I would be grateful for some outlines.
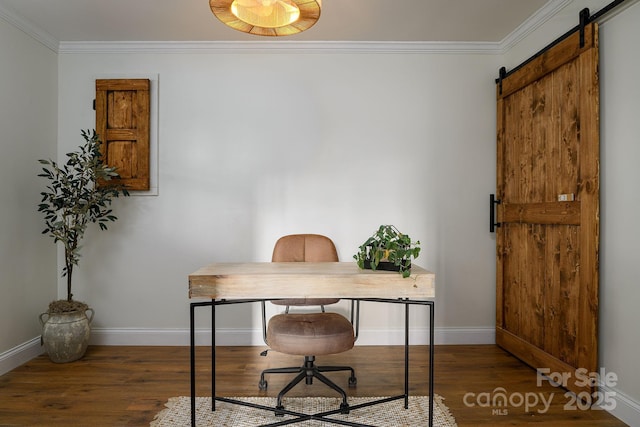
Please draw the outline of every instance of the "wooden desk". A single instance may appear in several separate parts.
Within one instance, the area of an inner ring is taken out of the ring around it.
[[[314,263],[302,262],[270,263],[214,263],[204,267],[189,275],[189,298],[207,298],[211,301],[191,303],[191,320],[190,324],[191,342],[191,394],[192,426],[196,426],[195,411],[195,308],[205,306],[212,306],[212,402],[214,411],[216,400],[230,400],[215,396],[215,306],[287,298],[320,298],[324,297],[401,304],[405,305],[405,390],[403,395],[394,397],[398,399],[405,398],[405,409],[408,405],[408,379],[409,325],[408,306],[413,305],[426,305],[430,307],[429,412],[429,426],[433,425],[433,377],[434,303],[431,299],[435,297],[434,274],[416,265],[412,265],[411,276],[405,279],[397,272],[362,270],[358,268],[355,262],[332,262]],[[302,414],[298,422],[311,419],[330,420],[325,418]]]
[[[365,270],[359,269],[355,262],[323,262],[319,263],[301,262],[292,262],[276,263],[214,263],[200,269],[189,275],[189,298],[233,299],[319,298],[323,297],[336,298],[414,298],[418,299],[433,298],[435,294],[434,281],[436,275],[418,266],[412,266],[410,277],[404,278],[397,272]]]

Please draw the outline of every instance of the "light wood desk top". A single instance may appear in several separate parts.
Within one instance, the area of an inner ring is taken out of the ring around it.
[[[404,278],[397,272],[361,270],[355,262],[323,262],[319,263],[301,262],[263,262],[261,263],[214,263],[204,267],[189,275],[189,298],[225,299],[267,299],[290,298],[395,298],[426,299],[435,297],[435,274],[413,264],[410,277]]]

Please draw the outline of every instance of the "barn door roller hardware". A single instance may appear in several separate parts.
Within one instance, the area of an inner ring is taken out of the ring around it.
[[[590,21],[590,13],[588,8],[585,8],[580,11],[579,15],[580,23],[579,27],[580,35],[580,48],[583,48],[585,44],[585,28],[588,24]]]
[[[592,15],[591,16],[588,8],[582,9],[579,13],[579,24],[571,29],[515,68],[507,72],[503,72],[501,67],[499,77],[495,81],[496,84],[500,84],[502,80],[525,65],[541,55],[568,37],[576,31],[580,31],[580,47],[583,47],[585,43],[584,35],[586,26],[591,23],[596,21],[628,0],[614,0]]]

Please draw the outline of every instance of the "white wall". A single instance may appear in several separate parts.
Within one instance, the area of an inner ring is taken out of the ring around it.
[[[637,188],[640,177],[637,161],[640,157],[640,122],[639,118],[640,82],[640,51],[637,46],[640,41],[640,2],[629,2],[631,6],[614,15],[605,18],[600,26],[601,142],[601,236],[600,259],[600,341],[599,356],[601,368],[619,375],[616,386],[604,387],[617,394],[617,406],[613,413],[631,425],[640,425],[640,371],[637,366],[637,355],[640,348],[640,312],[637,307],[640,296],[638,281],[637,263],[640,258],[640,225],[637,219],[640,208],[640,194]],[[593,14],[609,1],[574,1],[558,15],[526,40],[524,45],[515,46],[507,56],[507,69],[534,53],[533,46],[542,47],[577,23],[579,10],[588,6]]]
[[[76,296],[89,302],[96,310],[95,329],[123,333],[128,329],[142,329],[148,335],[188,329],[187,275],[211,261],[269,261],[275,239],[286,233],[310,232],[327,234],[336,242],[341,260],[349,261],[361,243],[383,223],[391,223],[422,242],[423,251],[417,263],[437,273],[436,327],[494,327],[494,241],[488,230],[487,196],[495,186],[495,117],[493,80],[499,63],[496,55],[352,53],[287,53],[266,51],[257,54],[210,51],[196,54],[165,53],[153,54],[61,54],[59,58],[60,154],[79,144],[79,129],[93,126],[93,80],[99,75],[159,75],[159,195],[116,200],[115,212],[121,219],[107,232],[90,229],[74,284]],[[365,310],[363,324],[371,331],[402,327],[400,312],[375,305]],[[224,313],[219,322],[236,336],[257,326],[257,312],[237,307]]]
[[[57,59],[55,54],[0,18],[0,144],[0,329],[0,374],[33,356],[35,351],[19,352],[32,341],[39,341],[40,325],[36,316],[45,310],[49,301],[55,299],[56,267],[56,253],[54,243],[40,234],[43,228],[42,217],[37,211],[42,182],[36,175],[40,169],[38,158],[56,157],[57,101]],[[16,359],[12,356],[17,353],[22,353]]]
[[[601,116],[602,146],[601,168],[602,172],[602,187],[601,292],[602,316],[600,324],[601,364],[608,370],[618,373],[620,378],[617,389],[636,402],[640,402],[640,373],[635,356],[640,349],[640,312],[636,303],[640,300],[637,265],[640,255],[640,224],[637,219],[640,208],[640,193],[637,188],[640,178],[638,163],[640,156],[640,79],[640,52],[637,47],[640,40],[640,2],[624,13],[603,24],[601,42],[602,112]],[[633,423],[627,418],[632,425],[640,425],[640,417],[637,413]]]

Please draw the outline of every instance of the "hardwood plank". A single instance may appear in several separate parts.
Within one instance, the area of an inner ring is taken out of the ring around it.
[[[84,358],[72,364],[54,364],[45,356],[41,356],[0,377],[0,426],[148,426],[169,397],[189,394],[189,347],[90,346]],[[557,388],[544,381],[539,386],[536,371],[494,345],[436,346],[435,375],[435,392],[443,397],[460,427],[481,426],[543,425],[553,427],[621,427],[626,425],[605,411],[595,410],[565,410],[565,405],[570,402],[563,389]],[[272,375],[268,377],[269,389],[261,393],[257,386],[261,370],[269,367],[301,365],[301,358],[270,352],[264,358],[258,354],[266,347],[217,347],[217,387],[219,395],[236,396],[275,396],[290,377],[286,375]],[[357,388],[347,390],[350,396],[371,396],[402,392],[403,370],[403,346],[357,346],[344,354],[317,358],[321,364],[349,364],[355,368],[358,379]],[[479,396],[494,394],[500,387],[509,396],[542,396],[552,402],[546,411],[541,403],[526,410],[522,405],[497,408],[479,405]],[[413,346],[410,353],[411,363],[410,394],[427,394],[427,377],[428,347]],[[203,396],[210,394],[210,348],[197,347],[197,394]],[[290,392],[292,396],[333,395],[322,383],[310,385],[301,384]],[[330,377],[346,388],[348,374],[330,373]]]
[[[150,83],[148,79],[96,79],[96,89],[101,91],[114,90],[150,90]]]
[[[528,325],[527,329],[530,342],[539,347],[544,346],[544,336],[546,332],[544,328],[545,319],[544,318],[544,299],[545,291],[544,287],[546,270],[546,265],[542,262],[537,262],[544,259],[546,240],[546,228],[538,224],[527,225],[527,256],[523,259],[526,264],[526,268],[522,272],[528,277],[523,283],[524,292],[521,304],[523,318],[527,320]]]
[[[597,49],[592,49],[579,58],[581,62],[579,78],[584,95],[580,99],[580,146],[581,158],[578,182],[578,196],[583,205],[580,231],[578,236],[580,255],[579,278],[580,276],[579,323],[580,327],[577,332],[578,350],[578,363],[588,369],[593,371],[598,365],[597,351],[598,347],[599,267],[599,216],[600,180],[599,167],[600,161],[599,128],[599,77],[598,72],[599,54]],[[594,44],[598,44],[597,31]]]
[[[106,130],[106,140],[111,141],[134,141],[139,138],[138,134],[140,133],[137,129],[133,128],[127,129],[110,129],[112,128]]]
[[[520,312],[517,308],[519,299],[521,283],[519,261],[512,256],[515,250],[515,246],[522,237],[522,232],[523,226],[519,224],[503,224],[504,232],[502,238],[504,242],[503,255],[503,273],[502,292],[504,296],[502,303],[503,319],[504,323],[501,325],[497,325],[497,328],[503,328],[515,334],[519,334],[521,329]]]
[[[503,207],[503,215],[500,220],[505,223],[512,222],[519,223],[542,224],[553,224],[576,225],[580,225],[581,205],[579,201],[571,201],[569,202],[549,202],[527,203],[505,203]]]
[[[579,44],[580,33],[577,31],[559,43],[552,49],[545,51],[544,53],[523,66],[517,73],[511,74],[502,80],[502,92],[498,96],[506,97],[515,92],[562,66],[566,61],[577,57],[583,52],[597,45],[597,39],[596,22],[585,26],[585,44],[581,47]]]
[[[497,105],[497,165],[504,164],[505,148],[505,128],[504,123],[506,114],[506,103],[503,98],[498,98]],[[504,233],[497,232],[496,237],[496,283],[503,283],[504,279],[503,265],[504,261],[503,257],[503,253],[505,245]],[[504,287],[496,286],[496,327],[504,327],[504,316],[503,307],[505,298]],[[501,201],[504,196],[505,180],[503,176],[506,173],[505,168],[496,168],[496,199]],[[490,209],[496,208],[491,205]],[[499,209],[495,210],[500,213]]]

